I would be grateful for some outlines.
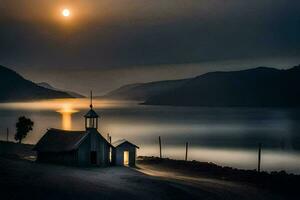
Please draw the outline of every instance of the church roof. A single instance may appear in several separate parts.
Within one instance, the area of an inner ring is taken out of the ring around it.
[[[99,117],[97,113],[91,108],[88,112],[87,115],[86,113],[84,117],[89,118],[95,118]]]
[[[34,150],[42,152],[62,152],[71,151],[77,149],[78,147],[81,143],[86,137],[88,135],[86,131],[70,131],[55,129],[52,128],[47,131],[45,135],[41,138],[34,148]]]
[[[51,128],[46,133],[39,141],[35,146],[33,150],[35,150],[41,152],[66,152],[74,150],[76,150],[79,146],[84,140],[90,132],[95,132],[93,133],[99,134],[99,137],[110,146],[113,147],[113,145],[108,142],[97,130],[79,131],[70,131]]]
[[[138,146],[124,139],[120,139],[122,140],[118,140],[112,143],[113,146],[116,147],[117,147],[125,143],[126,143],[133,146],[137,148],[140,148]]]

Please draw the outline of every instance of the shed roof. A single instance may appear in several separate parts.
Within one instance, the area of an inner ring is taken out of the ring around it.
[[[42,152],[62,152],[71,151],[77,149],[78,147],[81,143],[86,137],[88,135],[86,131],[69,131],[57,129],[52,128],[47,131],[45,135],[41,138],[34,148],[34,150]]]
[[[127,144],[134,146],[136,148],[140,148],[138,146],[124,139],[120,139],[122,140],[118,140],[112,143],[113,146],[116,147],[117,147],[125,143],[129,143]]]

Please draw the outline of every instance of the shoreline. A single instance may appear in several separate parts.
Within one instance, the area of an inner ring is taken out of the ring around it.
[[[285,171],[261,172],[257,172],[257,170],[247,170],[234,168],[226,166],[220,166],[210,162],[191,161],[177,160],[166,158],[151,157],[143,156],[138,159],[137,163],[142,166],[147,165],[151,169],[162,172],[166,172],[175,174],[179,176],[194,178],[202,178],[215,179],[224,181],[228,181],[240,184],[248,184],[252,186],[262,188],[280,195],[289,196],[289,195],[296,196],[298,193],[298,186],[300,183],[300,175],[296,175],[291,173],[286,173]]]

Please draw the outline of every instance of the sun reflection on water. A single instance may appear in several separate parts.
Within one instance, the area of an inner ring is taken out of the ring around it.
[[[56,111],[61,114],[62,118],[62,128],[65,130],[71,130],[72,128],[72,114],[78,112],[78,110],[72,109],[71,105],[66,103],[64,104],[62,104],[62,109]]]
[[[89,109],[90,102],[90,98],[75,98],[73,99],[63,99],[43,100],[37,101],[23,102],[1,103],[0,106],[1,109],[8,109],[29,110],[58,110],[63,109],[65,105],[68,105],[70,109],[77,109],[81,110],[85,109]],[[136,102],[126,101],[105,100],[103,99],[94,99],[93,102],[93,107],[95,108],[99,108],[103,109],[112,108],[122,107],[127,104],[136,104]]]

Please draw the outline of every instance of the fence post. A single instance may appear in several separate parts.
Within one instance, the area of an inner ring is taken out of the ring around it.
[[[7,128],[7,143],[9,140],[9,128]]]
[[[188,157],[188,147],[189,145],[187,141],[186,144],[186,148],[185,157],[185,161],[187,161]]]
[[[160,158],[162,158],[161,144],[161,137],[159,135],[159,146]]]
[[[258,145],[258,172],[260,172],[261,166],[261,151],[262,145],[260,142]]]

